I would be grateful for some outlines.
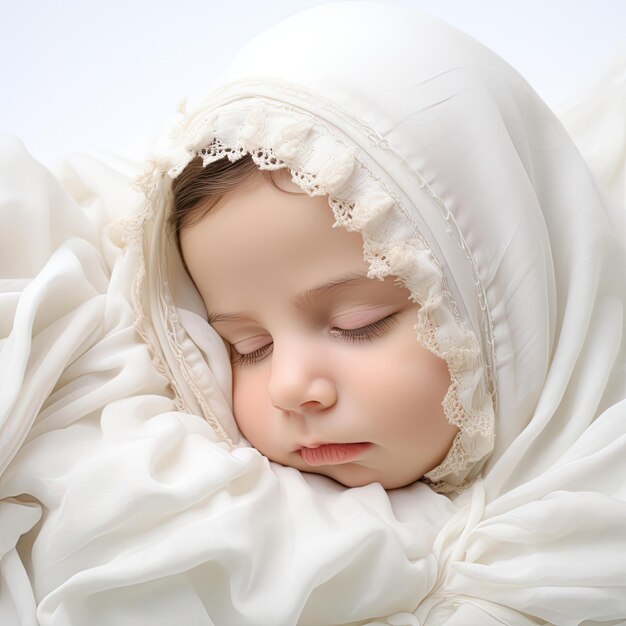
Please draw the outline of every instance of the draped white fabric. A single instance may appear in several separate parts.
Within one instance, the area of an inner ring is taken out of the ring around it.
[[[626,617],[626,471],[625,266],[623,209],[605,196],[557,119],[512,69],[469,37],[409,9],[381,3],[353,2],[320,6],[288,19],[252,41],[230,66],[227,84],[183,119],[170,153],[158,156],[141,180],[147,201],[131,188],[126,177],[87,159],[74,159],[61,186],[10,137],[0,140],[0,398],[0,624],[209,624],[222,625],[355,624],[420,625],[616,623]],[[294,171],[309,171],[330,197],[339,222],[352,198],[356,209],[342,225],[361,230],[366,244],[416,246],[391,268],[432,304],[436,343],[458,375],[457,399],[465,419],[456,458],[435,478],[462,488],[447,497],[420,483],[386,493],[378,484],[348,490],[326,478],[270,463],[241,438],[229,408],[230,373],[223,343],[203,320],[204,306],[162,233],[171,178],[186,161],[216,138],[223,147],[268,149]],[[425,289],[417,270],[426,268],[434,278]],[[382,210],[387,217],[384,238],[378,239]]]

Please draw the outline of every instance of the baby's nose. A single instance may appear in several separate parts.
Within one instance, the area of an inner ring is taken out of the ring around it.
[[[312,413],[319,412],[334,405],[337,400],[337,387],[328,367],[320,353],[303,352],[299,350],[291,351],[277,349],[276,343],[271,358],[271,371],[268,389],[271,402],[275,407],[287,412],[296,413]]]

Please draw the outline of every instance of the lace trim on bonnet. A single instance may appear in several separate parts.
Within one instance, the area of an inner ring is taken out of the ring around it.
[[[317,119],[287,105],[267,104],[256,99],[252,103],[242,100],[184,119],[173,136],[176,147],[162,161],[151,163],[151,168],[137,181],[149,200],[157,196],[168,177],[175,178],[195,156],[201,156],[204,166],[224,157],[234,162],[248,153],[260,169],[271,170],[289,168],[294,182],[310,195],[327,195],[336,221],[333,227],[341,226],[362,235],[365,261],[369,264],[368,277],[382,280],[386,276],[395,276],[410,292],[411,301],[421,304],[414,329],[419,343],[446,361],[452,382],[442,403],[447,420],[460,428],[444,461],[425,475],[424,480],[439,492],[458,491],[466,486],[468,471],[492,451],[494,443],[494,408],[479,344],[473,332],[466,329],[458,314],[440,266],[420,234],[415,232],[411,239],[401,240],[393,236],[395,224],[407,222],[399,201],[348,147]],[[138,229],[151,216],[145,213],[135,222]],[[140,290],[141,275],[137,278],[136,293]]]

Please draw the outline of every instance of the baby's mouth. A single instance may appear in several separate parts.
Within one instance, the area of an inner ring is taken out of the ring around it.
[[[360,442],[358,443],[324,444],[314,447],[302,447],[297,451],[305,463],[310,466],[315,466],[341,464],[351,462],[371,447],[372,444],[368,442]]]

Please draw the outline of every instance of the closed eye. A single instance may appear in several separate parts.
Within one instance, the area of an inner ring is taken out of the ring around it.
[[[331,335],[354,342],[372,342],[374,337],[381,337],[390,329],[394,322],[398,322],[395,313],[362,327],[354,329],[346,329],[334,328],[330,330]]]
[[[374,338],[382,337],[398,321],[395,313],[360,328],[351,329],[331,328],[330,331],[331,336],[351,342],[372,342]],[[273,346],[273,341],[249,353],[240,354],[232,347],[233,355],[232,365],[245,366],[251,365],[261,360],[270,353]]]
[[[251,365],[262,359],[268,350],[273,346],[273,342],[271,342],[251,352],[246,354],[239,354],[233,347],[232,349],[234,358],[232,360],[232,365],[244,366]]]

